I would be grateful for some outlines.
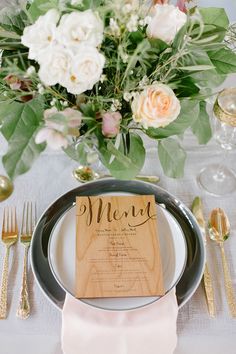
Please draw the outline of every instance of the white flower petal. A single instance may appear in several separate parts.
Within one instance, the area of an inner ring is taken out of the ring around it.
[[[22,44],[29,48],[29,59],[38,59],[39,54],[43,51],[47,50],[51,45],[55,39],[56,35],[56,26],[60,16],[58,11],[54,9],[50,9],[44,16],[40,16],[36,22],[32,25],[25,28],[21,40]]]
[[[65,45],[75,47],[75,48],[82,43],[85,43],[95,47],[101,44],[103,37],[103,32],[104,28],[103,23],[98,14],[89,9],[82,12],[77,11],[62,16],[60,23],[58,27],[58,40]]]
[[[40,60],[41,64],[38,74],[42,82],[46,85],[52,86],[62,81],[65,76],[70,71],[72,63],[72,53],[68,50],[61,46],[55,45],[47,50],[44,55]]]
[[[105,62],[105,58],[96,48],[86,45],[80,45],[78,48],[78,53],[73,59],[71,70],[68,75],[62,78],[61,85],[67,88],[68,92],[72,93],[77,95],[86,91],[93,88],[94,84],[99,81],[102,73]]]
[[[51,133],[51,129],[45,127],[41,129],[40,129],[36,135],[35,140],[36,144],[40,144],[44,142],[49,138]]]
[[[66,138],[61,133],[56,131],[52,131],[50,138],[47,139],[47,143],[50,148],[54,150],[58,150],[62,148],[67,148],[68,144],[68,142]]]
[[[172,5],[165,4],[163,5],[156,4],[154,7],[151,20],[149,20],[149,24],[147,28],[147,33],[148,37],[161,39],[167,43],[170,43],[175,37],[177,33],[180,29],[187,21],[187,17],[185,13],[179,10],[179,8]]]

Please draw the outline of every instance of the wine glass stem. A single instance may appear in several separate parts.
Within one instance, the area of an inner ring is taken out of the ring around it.
[[[215,175],[215,178],[219,180],[222,180],[223,179],[225,174],[224,173],[224,167],[228,165],[228,156],[229,150],[227,149],[223,149],[224,153],[223,153],[220,161],[218,165],[217,171]]]

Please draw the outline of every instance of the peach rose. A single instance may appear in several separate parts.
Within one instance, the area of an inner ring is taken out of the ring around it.
[[[167,126],[178,117],[181,108],[180,103],[173,91],[169,86],[162,84],[154,84],[145,88],[141,93],[137,93],[132,103],[133,118],[135,122],[140,123],[146,130],[150,127],[158,128]]]

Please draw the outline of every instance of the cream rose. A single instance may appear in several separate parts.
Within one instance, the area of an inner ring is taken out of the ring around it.
[[[22,36],[21,41],[23,45],[29,48],[29,59],[34,59],[38,60],[38,56],[48,49],[54,42],[56,37],[57,23],[59,20],[60,16],[58,11],[54,9],[50,9],[44,16],[40,16],[36,22],[32,25],[25,28]]]
[[[71,68],[72,60],[72,53],[68,50],[61,46],[56,45],[53,47],[48,49],[40,59],[39,58],[40,68],[38,74],[42,82],[46,85],[54,85],[58,83],[62,83],[65,76]]]
[[[169,86],[162,84],[154,84],[149,86],[139,94],[136,94],[132,103],[133,118],[135,122],[140,123],[146,130],[150,127],[158,128],[167,126],[178,117],[181,108],[180,103],[173,91]]]
[[[61,19],[60,23],[58,27],[58,41],[69,47],[76,47],[82,43],[85,43],[92,46],[96,47],[102,43],[103,37],[103,32],[104,28],[103,23],[99,16],[90,9],[82,12],[77,11],[70,14],[63,15]]]
[[[172,42],[175,37],[177,33],[186,22],[187,21],[187,17],[185,13],[179,10],[179,8],[172,5],[165,4],[161,5],[155,5],[151,14],[152,18],[147,28],[147,33],[148,37],[161,39],[167,43]]]
[[[72,66],[67,76],[65,76],[61,83],[61,85],[67,88],[68,92],[75,94],[80,94],[85,91],[93,88],[94,84],[99,81],[102,73],[105,62],[105,58],[96,48],[85,45],[81,45],[78,51],[76,56],[74,56]]]

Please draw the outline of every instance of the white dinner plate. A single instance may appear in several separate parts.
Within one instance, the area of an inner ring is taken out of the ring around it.
[[[76,257],[75,253],[76,235],[76,208],[74,206],[66,212],[55,226],[52,232],[48,246],[49,265],[54,276],[61,287],[67,292],[74,296],[75,280],[75,261]],[[158,220],[157,224],[160,243],[164,283],[166,293],[170,291],[178,282],[184,270],[187,256],[187,250],[185,238],[182,230],[178,223],[172,215],[164,207],[157,205]],[[124,298],[109,298],[81,299],[83,302],[96,307],[108,310],[129,310],[144,306],[156,301],[159,297],[128,297]],[[112,195],[121,195],[121,193],[112,193]],[[123,196],[129,193],[122,193]]]

